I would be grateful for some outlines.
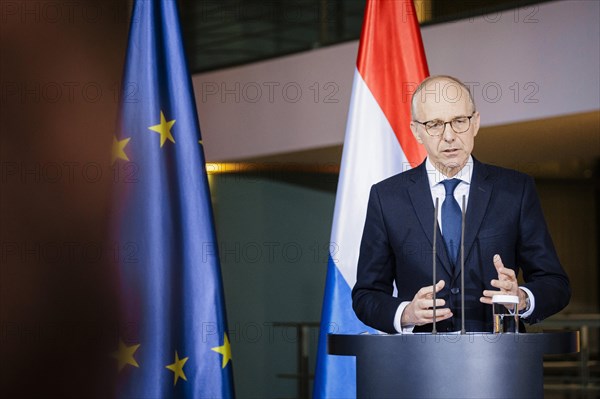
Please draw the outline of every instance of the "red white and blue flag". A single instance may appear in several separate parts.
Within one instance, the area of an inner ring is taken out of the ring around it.
[[[360,42],[347,123],[331,236],[331,242],[321,322],[314,390],[314,398],[350,398],[356,395],[355,358],[327,355],[326,340],[328,333],[355,334],[367,331],[374,332],[357,319],[352,309],[351,291],[356,281],[356,272],[361,238],[365,220],[370,187],[381,180],[420,164],[425,157],[425,151],[416,141],[410,130],[410,102],[412,94],[419,83],[429,75],[413,0],[368,0],[366,7]]]

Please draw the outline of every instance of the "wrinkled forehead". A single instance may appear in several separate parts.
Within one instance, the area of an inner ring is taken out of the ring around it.
[[[428,82],[415,93],[413,100],[416,114],[429,119],[461,116],[470,115],[474,110],[470,98],[469,92],[461,85],[454,81],[446,79],[435,79]]]

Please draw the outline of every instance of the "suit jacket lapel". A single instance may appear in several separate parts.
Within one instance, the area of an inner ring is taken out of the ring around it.
[[[414,183],[408,190],[412,205],[423,230],[429,241],[431,247],[433,244],[434,206],[432,201],[432,197],[426,170],[425,161],[417,167],[411,177]],[[449,259],[439,227],[437,228],[437,243],[436,247],[437,253],[437,258],[449,275],[452,276],[453,267]],[[441,203],[438,205],[441,207]]]
[[[464,245],[465,257],[465,263],[468,258],[474,242],[486,212],[491,196],[493,189],[493,185],[488,177],[488,170],[486,166],[474,158],[474,167],[468,201],[465,224],[465,241]]]

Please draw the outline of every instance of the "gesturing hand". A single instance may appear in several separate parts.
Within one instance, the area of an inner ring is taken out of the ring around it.
[[[416,325],[418,326],[431,323],[433,322],[433,293],[434,285],[421,288],[416,294],[411,302],[404,310],[401,321],[402,325]],[[442,299],[436,299],[436,322],[450,318],[453,314],[449,308],[439,308],[445,305],[445,301]],[[445,281],[441,280],[435,285],[435,293],[439,292],[445,285]]]
[[[491,285],[494,287],[499,289],[498,291],[490,290],[484,290],[483,295],[480,299],[481,303],[492,304],[492,297],[495,295],[513,295],[519,297],[519,305],[518,309],[521,310],[525,308],[527,295],[523,290],[519,289],[517,278],[514,270],[504,266],[500,256],[497,253],[493,258],[493,262],[498,274],[498,279],[491,280]]]

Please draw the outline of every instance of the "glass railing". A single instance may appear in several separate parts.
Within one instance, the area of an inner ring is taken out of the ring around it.
[[[199,72],[239,65],[359,39],[366,0],[179,0],[182,26],[190,71]],[[415,0],[415,10],[422,25],[432,24],[489,14],[489,18],[513,18],[535,20],[540,0]],[[396,0],[376,0],[381,1],[400,1]]]
[[[546,399],[571,398],[596,398],[600,396],[600,361],[599,348],[600,326],[600,314],[596,313],[589,314],[578,314],[556,315],[535,326],[532,330],[546,331],[553,330],[580,330],[580,353],[569,355],[556,355],[546,356],[544,360],[544,386]]]

